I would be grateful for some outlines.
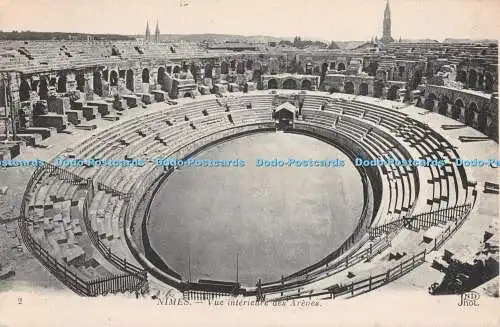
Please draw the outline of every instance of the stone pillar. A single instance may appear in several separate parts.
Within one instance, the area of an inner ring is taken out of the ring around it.
[[[88,72],[84,74],[85,83],[84,87],[85,99],[86,101],[90,101],[93,100],[94,88],[93,72]]]
[[[76,91],[77,90],[76,75],[73,73],[68,73],[66,76],[66,92]]]
[[[142,69],[137,65],[136,67],[132,68],[133,72],[134,82],[134,93],[142,93]]]
[[[221,74],[221,67],[220,63],[214,63],[212,69],[212,79],[214,83],[219,83],[222,77]]]
[[[438,112],[439,110],[439,100],[433,100],[433,112]]]
[[[449,103],[447,103],[447,109],[446,114],[449,118],[450,117],[452,116],[453,104]]]
[[[460,107],[460,115],[459,120],[463,123],[465,123],[465,116],[466,108],[464,107]]]

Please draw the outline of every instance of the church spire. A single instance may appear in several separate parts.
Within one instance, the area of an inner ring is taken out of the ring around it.
[[[385,9],[384,13],[383,28],[383,35],[381,41],[384,43],[389,43],[394,41],[394,40],[391,35],[391,12],[389,2],[389,0],[387,0]]]
[[[155,42],[157,42],[157,44],[160,40],[160,32],[158,19],[156,23],[155,34]]]
[[[147,20],[147,23],[145,35],[145,41],[150,41],[151,35],[149,26],[149,22]]]

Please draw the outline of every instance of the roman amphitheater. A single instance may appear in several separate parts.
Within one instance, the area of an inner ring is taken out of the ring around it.
[[[257,300],[322,299],[351,298],[369,292],[411,289],[434,295],[475,291],[498,297],[498,181],[497,168],[498,152],[498,43],[394,42],[387,32],[382,39],[339,49],[309,50],[271,44],[162,42],[147,31],[145,41],[1,41],[0,46],[0,157],[4,167],[0,168],[0,292],[12,289],[52,289],[91,297],[115,294],[131,297],[161,298],[167,294],[189,301],[228,297],[249,297]],[[256,167],[255,160],[290,159],[338,159],[343,167]],[[245,167],[182,167],[173,164],[155,165],[156,158],[243,160]],[[142,164],[123,167],[84,164],[83,159],[135,161]],[[356,158],[385,160],[383,165],[354,165]],[[414,166],[397,163],[419,159],[432,164]],[[56,165],[56,159],[73,159],[74,165]]]

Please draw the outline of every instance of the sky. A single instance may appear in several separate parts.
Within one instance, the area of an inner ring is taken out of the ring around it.
[[[157,19],[162,34],[179,34],[212,33],[247,35],[267,35],[279,37],[291,37],[299,35],[303,38],[340,41],[349,40],[370,40],[373,36],[382,36],[382,21],[386,0],[139,0],[0,0],[0,30],[6,31],[17,30],[123,34],[143,34],[148,20],[153,34]],[[448,37],[480,39],[484,38],[497,39],[500,31],[500,0],[390,0],[392,19],[392,37],[405,39],[426,38],[442,40]]]

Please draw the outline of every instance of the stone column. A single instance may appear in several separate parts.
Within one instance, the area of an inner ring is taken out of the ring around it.
[[[85,97],[86,101],[90,101],[93,100],[94,88],[93,72],[88,72],[84,74],[85,83],[84,88]]]
[[[447,103],[447,109],[446,114],[448,117],[452,117],[453,104],[449,103]]]
[[[76,91],[77,90],[76,75],[73,73],[68,73],[66,76],[66,92]]]
[[[133,70],[134,84],[134,93],[142,93],[142,70],[137,64],[135,67],[131,68]]]
[[[439,100],[433,100],[433,112],[438,112],[439,110]]]

